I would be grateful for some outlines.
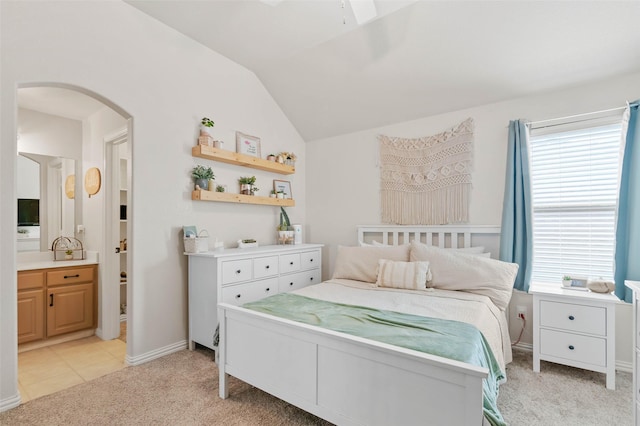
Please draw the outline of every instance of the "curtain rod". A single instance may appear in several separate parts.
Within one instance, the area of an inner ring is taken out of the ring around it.
[[[563,120],[563,122],[556,124],[549,124],[551,125],[537,127],[538,129],[543,128],[569,124],[592,120],[592,118],[577,119],[583,117],[617,111],[626,109],[629,104],[627,101],[627,105],[620,107],[613,108],[599,111],[586,113],[563,117],[545,120],[527,122],[526,125],[530,127],[544,123],[552,122],[556,121]],[[571,121],[564,121],[565,120],[570,120],[575,119]]]

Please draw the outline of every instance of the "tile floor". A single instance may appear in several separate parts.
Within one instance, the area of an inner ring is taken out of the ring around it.
[[[24,352],[18,354],[18,384],[21,397],[23,403],[67,388],[125,368],[126,343],[118,339],[104,341],[95,336],[94,336]]]

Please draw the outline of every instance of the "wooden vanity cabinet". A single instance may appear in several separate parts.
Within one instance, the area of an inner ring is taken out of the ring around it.
[[[58,268],[30,271],[19,271],[18,276],[18,342],[22,343],[95,327],[97,318],[97,294],[95,289],[97,280],[97,265],[88,265],[78,267]],[[40,289],[35,288],[38,276],[40,276]]]
[[[40,271],[24,271],[18,273],[18,279],[17,294],[18,302],[17,306],[18,316],[18,344],[23,343],[44,338],[44,295],[45,289],[44,272]]]

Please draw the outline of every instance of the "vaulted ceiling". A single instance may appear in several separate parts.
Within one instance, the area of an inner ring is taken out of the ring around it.
[[[253,71],[262,82],[305,140],[314,140],[465,108],[591,82],[640,71],[640,1],[410,1],[374,0],[378,16],[359,26],[353,16],[351,1],[331,0],[238,1],[124,0],[129,4]]]

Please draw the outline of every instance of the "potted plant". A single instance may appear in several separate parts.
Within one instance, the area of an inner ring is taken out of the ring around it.
[[[212,120],[206,117],[203,117],[201,121],[200,128],[200,134],[203,135],[209,136],[213,138],[213,128],[215,124]]]
[[[195,182],[195,189],[209,190],[209,180],[214,180],[215,176],[211,168],[207,166],[197,165],[192,170],[192,176]]]
[[[276,196],[276,197],[280,199],[284,199],[284,192],[282,191],[277,191]]]
[[[259,189],[255,185],[256,179],[255,175],[250,177],[239,177],[238,181],[240,185],[240,193],[246,195],[254,195]]]
[[[216,192],[225,192],[225,187],[222,185],[217,185],[216,188]]]
[[[65,252],[65,259],[69,260],[73,259],[73,250],[69,249],[68,248]]]
[[[280,222],[278,228],[278,244],[293,244],[294,240],[294,231],[290,230],[290,221],[288,216],[286,212],[283,207],[281,207],[280,218]]]
[[[276,191],[272,189],[270,192],[270,198],[276,198]]]
[[[564,277],[563,275],[562,285],[565,287],[571,287],[572,283],[572,278],[569,276],[565,275]]]

